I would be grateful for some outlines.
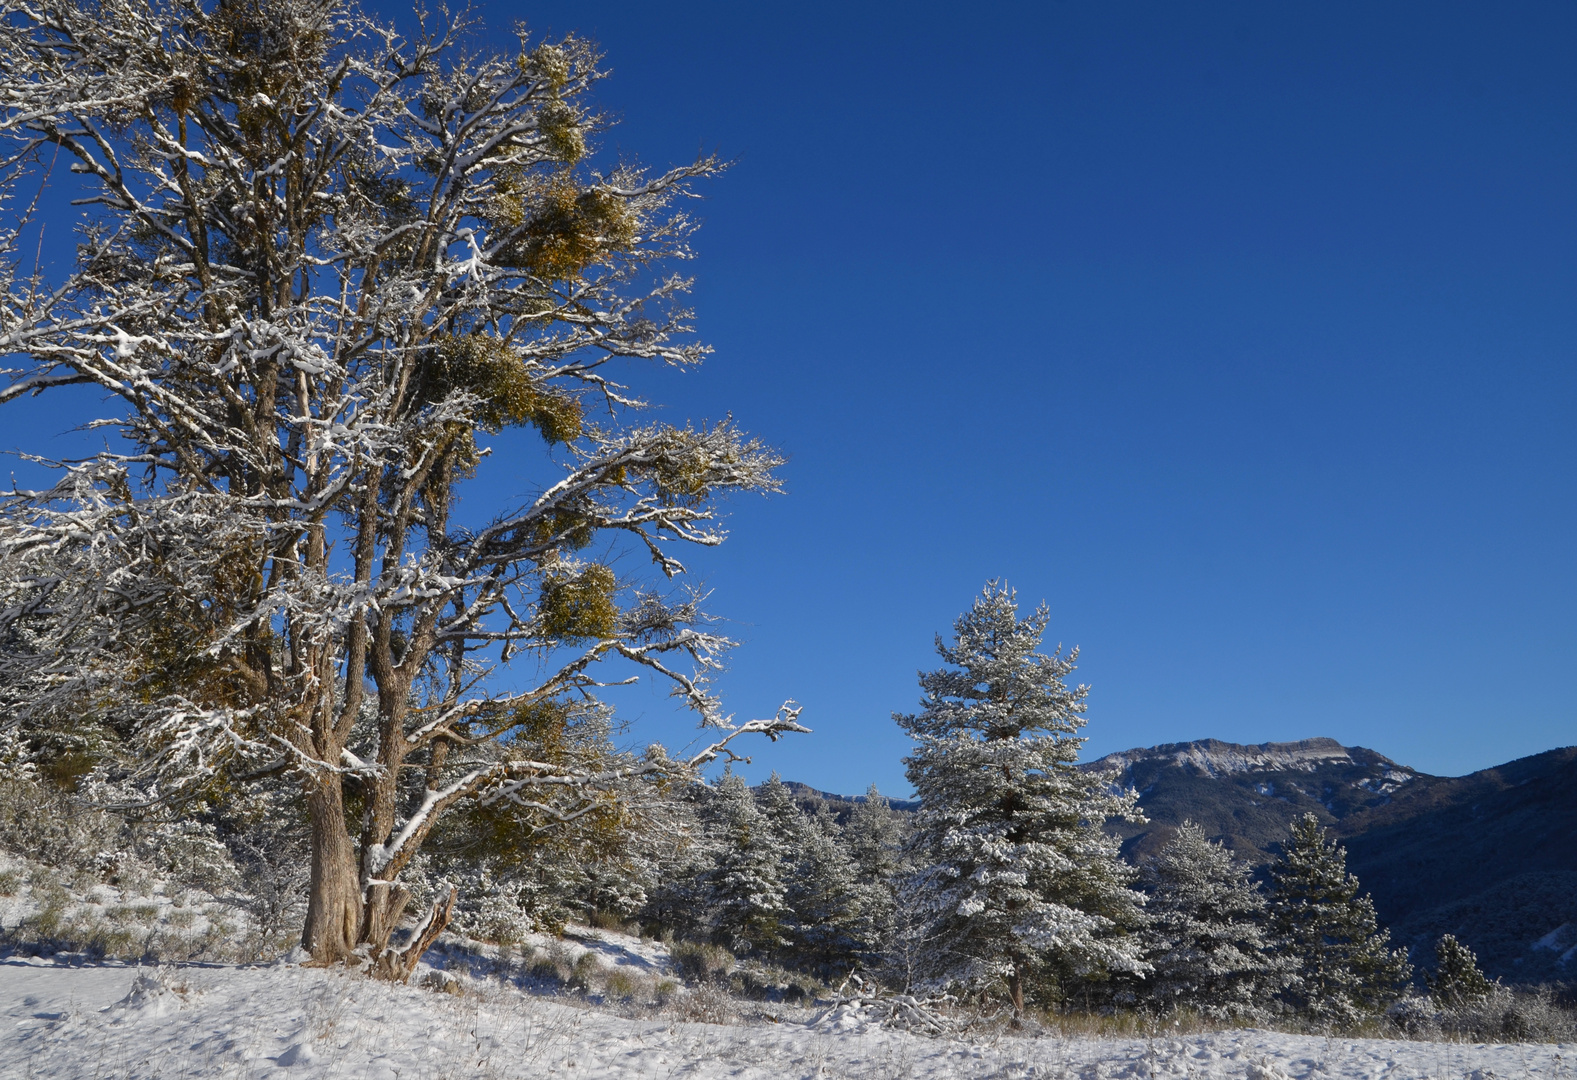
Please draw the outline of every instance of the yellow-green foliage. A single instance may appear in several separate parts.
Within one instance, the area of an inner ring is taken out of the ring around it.
[[[578,113],[568,104],[557,99],[545,105],[538,115],[538,126],[555,158],[568,164],[573,164],[585,156],[586,148],[584,133]]]
[[[558,764],[565,760],[568,749],[568,724],[571,710],[562,701],[545,699],[521,705],[515,711],[516,741],[526,745],[534,758]]]
[[[571,506],[561,506],[555,508],[551,513],[538,520],[534,527],[533,539],[538,543],[545,544],[557,538],[572,549],[578,550],[590,544],[595,534],[595,528],[591,520]]]
[[[715,482],[714,474],[738,463],[739,455],[730,449],[719,453],[710,446],[704,433],[688,428],[671,427],[662,432],[658,446],[659,453],[653,465],[653,475],[660,494],[666,500],[684,505],[698,505],[708,497],[710,484]]]
[[[519,233],[501,261],[526,270],[545,280],[570,280],[633,243],[639,228],[638,217],[621,196],[596,186],[583,187],[568,171],[548,178],[509,167],[500,168],[495,178],[496,192],[488,211],[495,224]]]
[[[420,394],[425,401],[436,401],[459,389],[475,394],[482,402],[475,419],[479,427],[496,432],[507,426],[534,425],[549,443],[567,443],[581,436],[582,414],[577,398],[534,379],[518,356],[505,343],[480,333],[441,338],[423,371]]]
[[[547,42],[543,42],[530,52],[522,55],[518,62],[523,73],[529,74],[534,73],[548,84],[555,92],[560,90],[567,84],[571,71],[571,59],[563,47]]]
[[[613,598],[616,582],[612,570],[599,564],[591,564],[578,574],[550,576],[543,581],[538,606],[543,632],[548,637],[563,640],[606,639],[615,636],[620,612]]]

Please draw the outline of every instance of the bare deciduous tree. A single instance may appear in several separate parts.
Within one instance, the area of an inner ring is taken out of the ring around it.
[[[0,403],[83,383],[100,389],[113,406],[89,421],[115,431],[111,448],[87,460],[60,464],[53,488],[12,493],[0,514],[0,673],[13,719],[57,725],[88,714],[106,716],[156,799],[283,773],[293,777],[311,822],[311,887],[303,943],[324,963],[365,955],[383,973],[403,978],[448,912],[441,899],[408,949],[389,946],[410,897],[399,878],[440,815],[457,805],[514,802],[541,816],[575,817],[633,778],[681,771],[721,756],[738,734],[800,731],[795,710],[737,725],[722,713],[705,680],[731,642],[711,631],[695,597],[622,582],[586,549],[645,551],[666,580],[684,573],[677,548],[720,544],[715,499],[731,491],[776,491],[778,456],[727,422],[699,427],[635,422],[636,396],[613,378],[609,361],[624,358],[688,368],[703,358],[679,301],[689,282],[663,266],[687,258],[692,222],[676,208],[692,182],[721,171],[713,156],[656,176],[626,163],[596,172],[587,151],[602,122],[587,104],[598,57],[586,41],[530,42],[498,55],[465,52],[457,20],[406,38],[346,3],[314,0],[0,0],[0,129],[11,142],[3,191],[16,218],[6,243],[0,348],[14,360]],[[650,751],[592,761],[545,752],[568,699],[593,694],[608,660],[623,660],[667,680],[718,736],[687,762]],[[76,267],[58,283],[25,273],[28,197],[43,170],[67,166],[86,186]],[[517,466],[536,493],[480,525],[456,520],[456,493],[488,454],[479,439],[515,426],[536,428],[547,446],[541,460]],[[505,692],[486,672],[524,649],[539,659],[530,685]]]

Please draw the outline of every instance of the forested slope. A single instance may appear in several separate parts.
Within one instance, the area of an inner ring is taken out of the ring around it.
[[[1572,977],[1577,968],[1577,818],[1577,746],[1558,749],[1457,778],[1424,774],[1362,747],[1346,747],[1328,738],[1250,746],[1207,740],[1126,751],[1087,764],[1085,768],[1112,770],[1139,790],[1149,824],[1113,823],[1125,838],[1125,855],[1140,860],[1157,849],[1183,820],[1194,820],[1250,862],[1263,864],[1277,848],[1292,821],[1310,811],[1329,824],[1349,850],[1349,866],[1373,896],[1378,913],[1402,943],[1418,947],[1449,931],[1471,945],[1489,973],[1515,981]]]

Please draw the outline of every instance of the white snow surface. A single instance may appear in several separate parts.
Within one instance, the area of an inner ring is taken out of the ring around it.
[[[998,1036],[977,1042],[927,1038],[876,1026],[847,1011],[804,1022],[715,1025],[623,1017],[610,1011],[525,994],[497,983],[469,982],[462,996],[386,984],[338,971],[292,966],[67,966],[36,958],[0,960],[0,1077],[236,1078],[365,1078],[369,1080],[464,1077],[721,1078],[993,1078],[1064,1077],[1080,1080],[1158,1080],[1163,1077],[1259,1080],[1514,1080],[1573,1080],[1577,1045],[1474,1045],[1311,1037],[1245,1030],[1176,1038],[1126,1039]]]

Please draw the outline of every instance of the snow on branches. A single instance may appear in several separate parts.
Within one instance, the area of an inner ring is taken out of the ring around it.
[[[1108,817],[1142,820],[1135,791],[1111,792],[1106,776],[1076,769],[1087,687],[1065,684],[1077,656],[1036,652],[1050,617],[1044,604],[1026,619],[1018,619],[1015,593],[992,581],[956,623],[954,643],[936,642],[945,667],[921,674],[922,711],[893,717],[916,744],[905,765],[921,803],[913,833],[918,903],[926,921],[922,973],[941,983],[972,983],[979,989],[1005,988],[1016,1013],[1023,1013],[1027,992],[1054,998],[1069,977],[1146,969],[1134,932],[1142,923],[1143,896],[1130,888],[1134,874],[1118,856],[1118,841],[1101,829]]]
[[[625,162],[600,172],[590,164],[604,122],[588,102],[599,57],[583,39],[518,43],[496,56],[467,52],[464,20],[446,21],[406,38],[348,4],[269,0],[211,4],[0,0],[0,121],[6,198],[62,164],[80,180],[84,216],[75,268],[58,283],[19,274],[18,240],[34,223],[25,207],[6,234],[0,348],[17,360],[0,404],[75,383],[95,385],[112,405],[88,422],[114,432],[109,450],[63,467],[52,489],[14,492],[0,504],[0,671],[9,709],[35,724],[104,715],[152,797],[265,776],[294,776],[313,824],[313,885],[305,942],[321,960],[382,951],[404,904],[396,879],[442,812],[461,804],[515,802],[566,820],[616,785],[725,757],[737,735],[802,731],[792,710],[738,726],[723,715],[706,681],[732,643],[712,632],[695,596],[669,600],[611,567],[621,550],[646,554],[663,581],[685,573],[678,548],[721,543],[716,501],[736,491],[776,492],[780,456],[727,421],[703,427],[631,422],[639,397],[614,379],[614,360],[689,367],[704,357],[680,300],[690,281],[663,266],[688,259],[693,222],[678,208],[694,183],[723,171],[715,156],[653,175]],[[721,737],[692,760],[553,757],[536,726],[556,702],[594,699],[607,660],[662,678]],[[457,494],[489,453],[483,440],[512,427],[540,433],[543,453],[511,460],[517,481],[536,493],[480,525],[453,515]],[[489,671],[525,651],[539,676],[508,693]]]

